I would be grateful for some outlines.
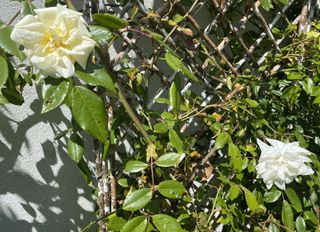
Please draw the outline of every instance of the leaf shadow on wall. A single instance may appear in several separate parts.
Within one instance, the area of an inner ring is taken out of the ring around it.
[[[84,207],[90,205],[92,201],[89,187],[87,187],[76,165],[68,156],[66,152],[66,140],[53,141],[53,135],[59,132],[59,127],[64,124],[68,125],[69,123],[60,108],[41,116],[41,101],[35,100],[29,105],[33,113],[20,122],[15,122],[5,115],[0,113],[0,180],[1,184],[0,189],[0,225],[1,231],[77,231],[85,226],[94,218],[94,214]],[[47,134],[43,135],[41,133],[48,129],[51,130],[52,137],[48,138]],[[5,112],[6,110],[0,108],[0,111]]]

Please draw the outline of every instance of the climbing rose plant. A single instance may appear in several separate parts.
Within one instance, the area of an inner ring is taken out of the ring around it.
[[[320,95],[319,86],[319,24],[314,23],[310,33],[298,35],[294,26],[285,29],[283,33],[289,42],[277,56],[270,56],[255,75],[249,73],[237,76],[227,72],[226,82],[216,81],[220,88],[215,89],[217,96],[209,105],[202,105],[200,96],[191,91],[184,91],[184,81],[203,84],[201,74],[186,64],[179,55],[189,48],[185,43],[175,45],[157,29],[157,25],[179,31],[182,37],[198,39],[191,29],[181,24],[186,19],[178,12],[169,12],[166,19],[151,11],[140,17],[136,5],[126,20],[107,13],[96,13],[92,15],[93,22],[86,23],[81,13],[75,11],[70,1],[54,6],[38,9],[29,1],[22,1],[21,19],[14,27],[1,23],[0,34],[0,86],[1,90],[0,103],[21,105],[28,96],[22,96],[23,87],[27,84],[40,86],[43,104],[42,110],[44,114],[64,104],[71,109],[72,117],[68,130],[58,133],[55,139],[67,139],[68,154],[78,167],[85,180],[92,189],[97,205],[96,217],[82,231],[86,230],[97,224],[100,231],[158,231],[162,232],[197,231],[319,231],[320,219],[319,199],[320,175],[320,163],[318,157],[320,145],[319,114]],[[153,101],[166,108],[162,113],[149,106],[149,79],[154,74],[161,79],[165,74],[158,66],[160,62],[171,72],[173,82],[163,79],[168,88],[168,96],[158,97]],[[85,154],[83,138],[84,132],[93,138],[96,156]],[[138,42],[142,37],[154,45],[151,55],[144,54]],[[187,132],[186,129],[193,119],[201,126],[194,132]],[[115,55],[110,52],[120,42],[125,45]],[[261,6],[268,10],[273,7],[270,1]],[[137,56],[142,63],[134,66]],[[126,142],[130,148],[119,149]],[[204,44],[200,51],[207,52]],[[95,159],[95,166],[90,160]]]

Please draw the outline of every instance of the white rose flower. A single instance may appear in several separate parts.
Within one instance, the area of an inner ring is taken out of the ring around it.
[[[12,32],[11,37],[12,40],[24,46],[26,54],[32,65],[40,70],[45,76],[70,78],[74,73],[74,63],[77,62],[81,67],[85,69],[87,60],[95,45],[95,41],[90,38],[91,36],[86,27],[86,24],[80,13],[66,8],[66,6],[58,5],[55,7],[40,9],[35,9],[36,16],[28,15],[16,24]]]
[[[274,183],[278,188],[285,190],[285,185],[290,183],[299,175],[309,175],[314,173],[312,169],[305,164],[305,162],[310,162],[312,161],[306,156],[311,155],[309,151],[299,146],[298,142],[288,143],[284,143],[280,141],[272,139],[266,139],[271,146],[257,139],[258,144],[261,150],[261,155],[258,163],[256,167],[257,173],[258,178],[262,178],[266,185],[269,190]]]

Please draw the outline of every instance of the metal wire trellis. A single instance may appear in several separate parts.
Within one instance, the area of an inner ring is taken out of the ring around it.
[[[196,74],[201,84],[192,82],[188,78],[184,78],[184,85],[181,90],[181,94],[185,95],[188,90],[196,93],[201,99],[200,106],[204,107],[213,102],[216,97],[227,100],[228,96],[218,96],[212,92],[227,84],[229,76],[238,76],[248,69],[255,74],[268,56],[280,51],[285,44],[285,38],[277,36],[273,31],[274,27],[285,28],[290,24],[299,26],[299,32],[308,31],[312,20],[319,12],[319,0],[296,1],[291,0],[284,6],[275,4],[273,10],[268,12],[261,7],[260,1],[239,1],[235,0],[223,1],[212,0],[178,1],[169,1],[157,2],[158,8],[152,10],[145,7],[143,1],[137,0],[125,1],[124,5],[113,1],[100,0],[96,1],[85,0],[83,11],[89,20],[93,12],[111,12],[117,14],[121,17],[128,17],[132,8],[137,7],[142,17],[146,17],[152,13],[158,16],[158,24],[153,22],[140,20],[140,26],[153,30],[162,35],[164,39],[180,56],[189,69]],[[134,59],[139,59],[140,64],[155,64],[153,70],[143,70],[145,78],[149,79],[147,86],[154,90],[148,97],[148,102],[142,101],[140,96],[136,94],[131,96],[134,100],[138,112],[143,113],[143,108],[156,109],[157,103],[155,99],[166,95],[170,85],[178,72],[159,71],[163,61],[154,59],[160,54],[159,45],[153,46],[154,54],[145,56],[144,46],[138,43],[140,38],[132,35],[128,32],[122,34],[124,43],[128,46],[122,46],[114,56],[130,53]],[[173,16],[173,8],[182,15],[183,21],[172,27],[162,27],[162,21],[168,22]],[[128,134],[138,136],[126,125],[122,130],[123,138],[120,144],[126,143]],[[185,133],[190,126],[194,124],[195,117],[190,117],[181,128],[180,132]],[[191,29],[194,37],[187,36],[179,31],[178,27]],[[150,81],[155,74],[162,80],[161,84]],[[208,157],[212,152],[212,142],[208,146]],[[230,94],[236,93],[238,86],[230,89]],[[111,210],[108,203],[104,214]],[[205,57],[204,61],[196,58],[200,56]],[[197,185],[190,192],[196,192]],[[108,167],[110,173],[111,166],[109,162]],[[134,67],[132,63],[127,66]],[[118,60],[114,59],[114,65]],[[170,110],[169,106],[166,110]]]

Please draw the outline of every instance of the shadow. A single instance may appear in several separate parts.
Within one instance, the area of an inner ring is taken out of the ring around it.
[[[78,231],[90,222],[94,217],[91,191],[82,178],[77,166],[68,156],[66,150],[66,139],[56,141],[53,140],[55,134],[65,129],[69,122],[65,115],[68,115],[68,111],[59,108],[41,116],[41,101],[33,97],[37,95],[35,88],[29,87],[25,94],[26,102],[20,107],[12,106],[0,107],[0,225],[1,231],[50,231]]]

